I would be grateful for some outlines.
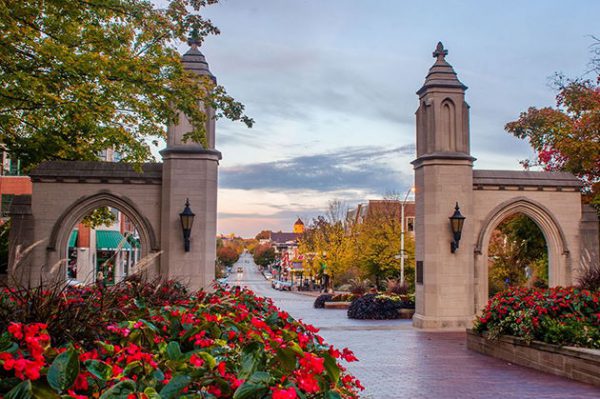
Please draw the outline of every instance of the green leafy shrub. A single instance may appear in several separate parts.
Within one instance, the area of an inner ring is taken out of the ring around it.
[[[480,333],[487,333],[488,338],[495,339],[503,335],[509,335],[519,337],[529,341],[536,340],[558,345],[578,346],[592,348],[600,348],[600,292],[596,291],[583,290],[573,287],[565,288],[558,287],[547,289],[515,288],[500,292],[489,300],[481,315],[477,319],[474,326],[474,330]]]
[[[322,294],[318,296],[315,300],[313,304],[314,308],[324,308],[324,306],[325,302],[329,302],[333,298],[334,294],[329,294],[325,293],[327,294]]]
[[[7,399],[40,397],[55,398],[99,397],[104,398],[245,398],[357,398],[360,383],[344,371],[339,360],[354,361],[355,357],[347,350],[340,351],[326,344],[315,328],[297,321],[275,307],[269,299],[257,297],[250,291],[237,289],[230,291],[216,287],[213,293],[200,292],[189,296],[179,284],[168,282],[156,287],[140,280],[107,288],[93,287],[60,289],[29,293],[13,290],[2,290],[0,298],[4,308],[15,310],[15,317],[4,320],[0,332],[0,397]],[[84,328],[85,321],[59,313],[80,311],[92,317],[90,309],[96,309],[97,332]],[[77,324],[67,335],[62,330],[67,320]]]
[[[400,296],[381,294],[366,294],[361,297],[356,298],[351,304],[348,310],[348,317],[354,319],[397,319],[401,317],[398,309],[407,308],[414,308],[414,303],[410,303],[407,299]]]
[[[357,295],[344,293],[342,294],[322,294],[318,296],[315,300],[313,304],[314,308],[325,308],[325,302],[350,302],[357,298]]]

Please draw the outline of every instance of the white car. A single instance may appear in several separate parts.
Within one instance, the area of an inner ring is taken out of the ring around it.
[[[267,272],[266,273],[265,271],[264,276],[267,280],[271,280],[273,277],[273,275],[271,273]]]

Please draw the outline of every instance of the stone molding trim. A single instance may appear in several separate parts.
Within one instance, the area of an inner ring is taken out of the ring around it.
[[[549,210],[545,206],[538,202],[523,196],[519,196],[506,201],[498,205],[490,211],[481,224],[474,252],[481,256],[484,245],[490,234],[492,229],[508,216],[517,213],[522,213],[529,217],[537,223],[544,234],[546,241],[554,239],[559,246],[560,253],[568,256],[569,251],[565,235],[557,220]],[[551,233],[552,237],[545,237]]]
[[[415,169],[420,167],[427,161],[443,160],[458,161],[467,161],[471,163],[477,160],[468,154],[464,153],[456,152],[439,152],[437,153],[431,153],[423,155],[411,162]]]
[[[55,251],[65,245],[71,230],[86,214],[99,207],[104,206],[110,206],[118,209],[126,215],[134,223],[140,234],[140,238],[142,246],[142,256],[147,255],[151,251],[155,252],[161,250],[153,227],[149,220],[142,213],[131,199],[114,193],[109,190],[101,190],[96,193],[91,195],[81,197],[68,207],[65,210],[60,216],[53,227],[48,244],[47,250],[51,251]]]
[[[572,174],[565,172],[518,171],[496,170],[485,170],[473,169],[473,183],[474,189],[482,189],[490,186],[502,188],[509,187],[516,187],[520,189],[527,187],[534,187],[538,189],[549,188],[554,188],[558,191],[565,189],[569,189],[572,191],[577,191],[582,187],[582,183]]]
[[[145,163],[140,165],[141,171],[136,170],[132,164],[113,162],[91,161],[47,161],[36,167],[30,174],[32,182],[53,183],[53,182],[68,183],[95,183],[130,184],[162,184],[162,163]]]
[[[200,145],[177,145],[175,146],[167,147],[159,152],[163,158],[168,157],[172,158],[174,155],[203,156],[209,159],[222,160],[222,155],[220,151],[212,149],[206,149]]]
[[[467,349],[474,351],[512,363],[590,384],[600,386],[600,350],[574,347],[565,347],[534,341],[529,344],[520,338],[511,336],[502,336],[497,340],[491,341],[471,330],[467,330]]]

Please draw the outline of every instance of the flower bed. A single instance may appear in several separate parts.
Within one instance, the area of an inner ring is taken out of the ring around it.
[[[350,303],[359,296],[349,293],[342,293],[340,294],[321,294],[316,298],[313,306],[316,308],[335,308],[335,306],[326,306],[327,303]]]
[[[105,398],[231,398],[238,399],[263,398],[282,399],[305,398],[357,398],[360,383],[345,371],[339,360],[354,361],[355,357],[347,350],[340,351],[324,343],[314,327],[297,321],[275,307],[270,300],[258,297],[246,290],[229,291],[219,288],[213,293],[200,293],[190,296],[174,284],[155,285],[137,281],[118,285],[107,289],[93,288],[66,288],[54,291],[5,291],[0,294],[0,316],[13,315],[12,320],[0,320],[0,395],[7,399],[38,397]],[[79,315],[90,316],[90,320],[78,319]],[[47,318],[35,320],[44,313]]]
[[[399,309],[414,309],[414,303],[406,296],[402,296],[386,294],[367,294],[354,300],[348,309],[348,317],[354,319],[395,319],[404,318]]]
[[[539,289],[516,288],[501,292],[491,298],[482,313],[475,322],[474,331],[480,334],[486,332],[489,339],[494,339],[504,335],[519,337],[528,342],[535,340],[551,344],[563,346],[573,346],[600,349],[600,291],[581,290],[573,287],[567,288],[556,287],[548,289]]]

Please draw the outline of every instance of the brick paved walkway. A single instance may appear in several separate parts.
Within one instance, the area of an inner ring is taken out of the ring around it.
[[[360,362],[348,364],[348,368],[367,388],[362,397],[372,399],[460,399],[515,399],[536,398],[575,399],[600,398],[600,389],[592,386],[514,365],[467,350],[465,344],[465,333],[448,333],[424,332],[413,329],[410,321],[402,320],[367,321],[347,319],[345,310],[317,309],[312,308],[314,297],[287,292],[275,291],[256,270],[250,257],[246,257],[237,266],[244,266],[245,272],[239,283],[252,289],[259,295],[272,297],[278,307],[286,310],[292,315],[320,328],[320,334],[330,343],[338,347],[347,347],[354,351]],[[232,283],[237,283],[233,275]]]

